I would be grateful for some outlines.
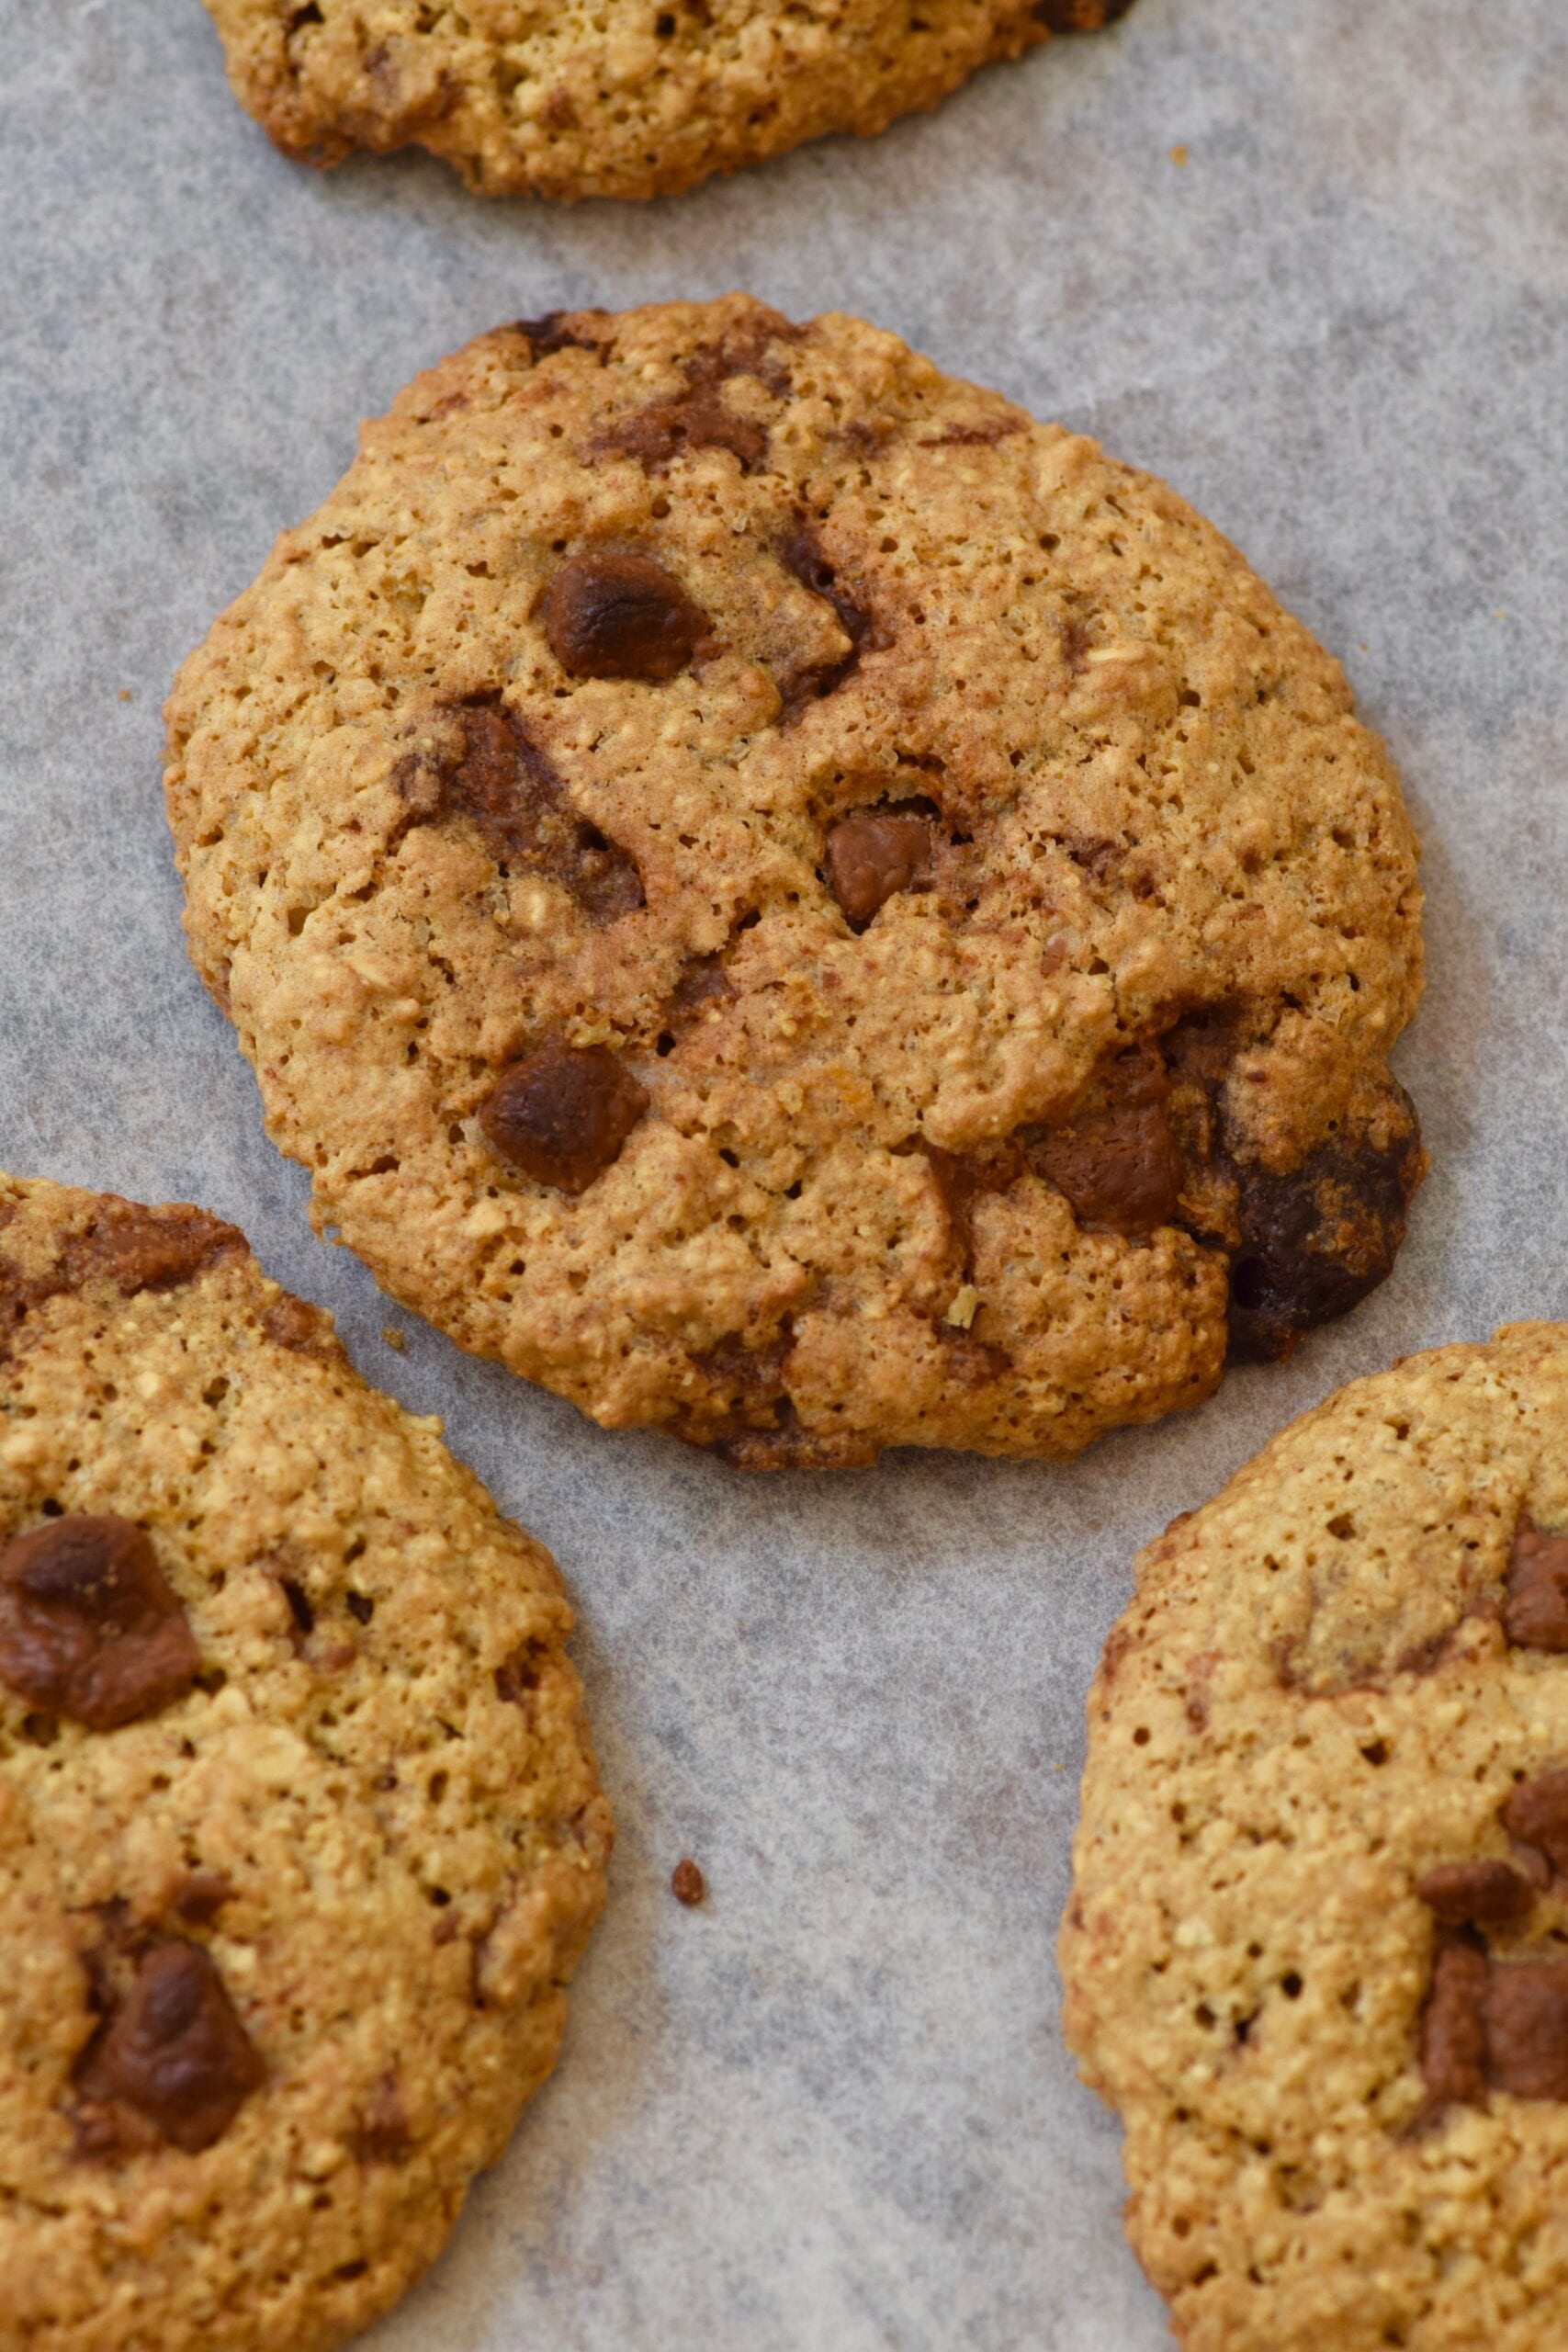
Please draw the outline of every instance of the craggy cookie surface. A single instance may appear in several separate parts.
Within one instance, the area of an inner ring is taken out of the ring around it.
[[[1482,1347],[1449,1347],[1353,1385],[1285,1431],[1208,1507],[1179,1521],[1140,1557],[1137,1598],[1112,1634],[1093,1692],[1073,1897],[1061,1941],[1067,2037],[1088,2077],[1122,2113],[1132,2242],[1191,2352],[1556,2352],[1568,2332],[1568,1327],[1525,1323]]]
[[[274,1136],[313,1171],[316,1209],[400,1299],[611,1425],[654,1423],[754,1464],[862,1462],[896,1442],[1058,1455],[1208,1394],[1230,1345],[1278,1354],[1387,1273],[1423,1162],[1413,1114],[1385,1059],[1420,987],[1415,848],[1394,776],[1331,662],[1218,536],[1166,488],[841,315],[796,327],[742,300],[561,317],[491,334],[416,381],[364,436],[356,464],[185,665],[171,698],[168,790],[194,956],[256,1067]]]
[[[877,132],[898,116],[932,106],[992,58],[1014,58],[1055,32],[1092,31],[1124,13],[1131,0],[607,0],[533,7],[515,0],[467,0],[461,10],[423,0],[206,0],[222,38],[234,94],[282,150],[303,160],[332,164],[354,151],[421,146],[452,163],[480,193],[641,197],[680,189],[829,131]]]
[[[610,1830],[563,1645],[570,1618],[553,1565],[445,1452],[433,1423],[412,1419],[358,1381],[324,1317],[265,1280],[235,1229],[190,1208],[148,1210],[108,1197],[0,1178],[0,2346],[6,2352],[325,2352],[383,2312],[445,2242],[472,2174],[491,2161],[557,2053],[570,1972],[600,1905]]]

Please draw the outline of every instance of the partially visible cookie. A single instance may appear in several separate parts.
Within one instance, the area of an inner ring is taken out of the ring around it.
[[[1072,1900],[1060,1942],[1066,2035],[1085,2075],[1122,2114],[1132,2242],[1190,2352],[1558,2352],[1568,2333],[1568,1327],[1530,1322],[1503,1329],[1490,1344],[1418,1355],[1346,1389],[1281,1434],[1208,1506],[1178,1521],[1138,1561],[1137,1597],[1112,1634],[1093,1690]]]
[[[675,191],[829,131],[878,132],[898,116],[932,107],[990,59],[1015,58],[1055,33],[1094,30],[1125,13],[1132,0],[612,0],[527,10],[512,0],[468,0],[462,11],[404,0],[206,0],[224,44],[234,95],[287,154],[328,165],[360,149],[382,153],[415,144],[452,163],[476,192],[572,198],[593,195],[639,198]]]
[[[410,1418],[357,1379],[324,1317],[263,1277],[237,1230],[202,1214],[0,1178],[0,2346],[16,2352],[325,2352],[385,2310],[441,2248],[466,2194],[552,2065],[565,2020],[565,1983],[600,1906],[610,1832],[564,1645],[571,1619],[553,1565],[444,1450],[434,1423]]]
[[[415,382],[364,436],[356,464],[183,667],[170,701],[167,787],[194,956],[255,1065],[273,1136],[312,1170],[315,1211],[406,1305],[615,1427],[650,1423],[754,1464],[863,1462],[896,1442],[1055,1456],[1208,1395],[1230,1349],[1277,1356],[1388,1274],[1425,1162],[1413,1111],[1386,1058],[1420,991],[1415,842],[1393,771],[1332,662],[1219,536],[1167,488],[842,315],[798,326],[738,298],[528,322],[483,337]]]

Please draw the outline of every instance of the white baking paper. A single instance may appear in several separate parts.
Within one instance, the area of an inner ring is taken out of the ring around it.
[[[608,1914],[580,1977],[565,2057],[434,2274],[374,2336],[375,2352],[1153,2352],[1170,2339],[1119,2233],[1118,2128],[1078,2086],[1059,2041],[1052,1942],[1066,1884],[1085,1687],[1140,1544],[1328,1388],[1406,1350],[1568,1306],[1568,6],[1544,0],[1141,0],[1113,34],[1056,44],[874,141],[829,141],[686,198],[643,206],[482,204],[427,160],[358,163],[325,177],[283,163],[233,104],[198,0],[0,0],[0,1165],[157,1199],[192,1197],[243,1223],[270,1272],[333,1309],[359,1365],[411,1405],[444,1414],[452,1443],[561,1558],[582,1611],[578,1648],[620,1836]],[[843,306],[1166,475],[1224,528],[1337,651],[1399,760],[1426,842],[1430,989],[1397,1063],[1421,1108],[1435,1165],[1393,1280],[1284,1368],[1241,1373],[1201,1413],[1111,1441],[1069,1469],[902,1454],[866,1473],[747,1481],[665,1441],[605,1434],[389,1307],[355,1261],[310,1238],[304,1178],[266,1145],[252,1076],[186,961],[159,795],[160,701],[176,662],[348,461],[356,423],[447,347],[513,315],[740,287],[798,316]],[[711,1902],[689,1913],[667,1891],[682,1854],[708,1873]]]

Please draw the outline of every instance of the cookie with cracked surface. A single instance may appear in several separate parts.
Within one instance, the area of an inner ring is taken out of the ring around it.
[[[1220,537],[1168,490],[842,315],[796,326],[739,297],[502,329],[422,377],[365,435],[357,463],[184,666],[169,704],[168,796],[195,957],[256,1066],[274,1136],[314,1172],[315,1208],[401,1301],[611,1425],[655,1424],[754,1464],[863,1462],[893,1442],[1053,1455],[1208,1395],[1229,1349],[1279,1355],[1388,1273],[1423,1162],[1414,1115],[1385,1059],[1419,992],[1415,846],[1395,779],[1333,663]]]
[[[149,1209],[112,1197],[0,1177],[0,1923],[6,1956],[0,2017],[0,2346],[23,2352],[328,2352],[387,2309],[443,2245],[474,2173],[491,2161],[558,2052],[570,1972],[599,1911],[610,1831],[564,1644],[571,1620],[554,1566],[445,1451],[437,1430],[361,1384],[322,1315],[264,1278],[237,1230],[191,1207]]]
[[[421,147],[454,164],[476,193],[640,198],[679,190],[830,131],[879,132],[897,117],[935,105],[990,60],[1016,58],[1053,35],[1097,30],[1125,13],[1132,0],[844,0],[783,6],[781,0],[620,0],[527,11],[509,0],[468,0],[461,12],[405,0],[206,0],[223,42],[233,93],[284,153],[330,166],[354,152]]]
[[[1178,1521],[1139,1558],[1136,1597],[1111,1636],[1089,1702],[1089,1741],[1069,1908],[1059,1943],[1066,2035],[1086,2077],[1122,2112],[1131,2240],[1189,2352],[1554,2351],[1568,2334],[1568,2239],[1558,2221],[1568,2138],[1568,1325],[1529,1323],[1404,1362],[1343,1390],[1282,1433],[1209,1505]]]

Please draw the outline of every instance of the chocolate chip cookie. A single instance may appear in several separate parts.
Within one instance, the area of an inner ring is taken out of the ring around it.
[[[610,1425],[653,1424],[751,1464],[863,1463],[892,1442],[1053,1455],[1208,1395],[1229,1351],[1279,1356],[1389,1272],[1424,1161],[1413,1110],[1386,1061],[1420,988],[1419,903],[1412,832],[1384,752],[1356,718],[1339,670],[1219,537],[1167,488],[842,315],[795,326],[741,299],[527,321],[482,337],[407,390],[323,508],[292,533],[180,673],[169,705],[168,794],[195,958],[256,1067],[274,1137],[313,1171],[316,1212],[404,1303]]]
[[[1568,1326],[1531,1323],[1401,1363],[1341,1392],[1278,1437],[1213,1502],[1174,1523],[1139,1559],[1136,1599],[1111,1636],[1093,1691],[1074,1891],[1060,1945],[1067,2036],[1086,2076],[1122,2114],[1132,2242],[1190,2352],[1553,2352],[1568,2336],[1568,2251],[1560,2188],[1568,2163]]]
[[[0,1178],[0,2345],[51,2352],[325,2352],[384,2311],[443,2245],[474,2173],[496,2156],[521,2107],[551,2069],[565,2020],[564,1984],[598,1911],[610,1833],[564,1645],[571,1619],[553,1565],[444,1450],[434,1422],[412,1419],[358,1381],[324,1317],[264,1278],[237,1230],[207,1215]]]
[[[461,12],[408,0],[206,0],[222,40],[234,94],[286,154],[328,165],[360,149],[381,153],[414,144],[449,161],[478,193],[640,197],[678,190],[829,131],[878,132],[898,116],[932,107],[991,59],[1015,58],[1053,34],[1095,30],[1125,13],[1129,0],[851,0],[851,6],[782,5],[782,0],[694,0],[521,10],[509,0],[468,0]]]

